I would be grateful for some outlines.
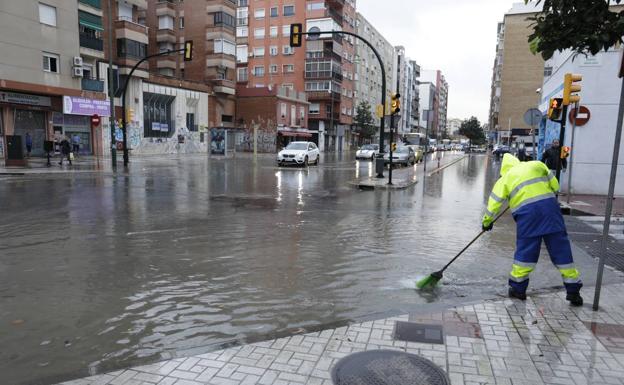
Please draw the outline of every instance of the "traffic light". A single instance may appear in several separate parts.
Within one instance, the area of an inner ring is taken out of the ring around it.
[[[399,113],[400,111],[400,104],[401,106],[400,98],[400,94],[397,93],[392,96],[391,109],[391,114],[394,115]]]
[[[302,24],[300,23],[295,23],[290,25],[290,47],[301,47],[302,45]]]
[[[548,114],[548,118],[553,121],[558,121],[561,119],[563,106],[563,99],[561,98],[551,98],[549,104]]]
[[[565,159],[569,157],[571,149],[569,146],[562,146],[561,149],[561,159]]]
[[[184,61],[192,61],[193,55],[193,41],[185,41],[184,44]]]
[[[395,152],[397,148],[397,144],[398,143],[395,142],[391,143],[391,151],[394,152]]]
[[[574,74],[570,73],[566,73],[564,77],[563,105],[569,105],[573,103],[577,103],[580,101],[580,97],[577,93],[581,91],[581,86],[579,82],[582,80],[582,75]]]

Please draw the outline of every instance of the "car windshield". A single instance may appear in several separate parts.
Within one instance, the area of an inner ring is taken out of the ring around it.
[[[285,149],[290,150],[307,150],[308,146],[308,143],[304,142],[293,142],[289,144],[288,144]]]
[[[365,150],[376,150],[376,146],[372,145],[365,145],[360,149]]]
[[[408,147],[398,147],[396,151],[394,152],[399,153],[408,153]]]

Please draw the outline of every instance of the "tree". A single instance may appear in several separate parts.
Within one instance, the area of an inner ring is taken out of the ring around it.
[[[617,13],[609,9],[610,0],[538,0],[535,4],[543,4],[543,11],[528,19],[533,21],[533,32],[529,37],[530,48],[534,54],[540,53],[545,60],[550,59],[556,51],[571,49],[579,54],[596,54],[603,49],[606,50],[623,41],[624,31],[624,10]],[[612,0],[619,5],[623,0]],[[525,0],[526,4],[531,0]]]
[[[463,121],[461,125],[459,130],[459,134],[465,136],[470,140],[471,144],[480,145],[485,144],[486,140],[484,132],[477,118],[473,116],[470,118]]]
[[[362,101],[357,107],[355,121],[360,135],[360,139],[368,139],[373,137],[375,133],[374,120],[371,111],[371,105],[366,101]]]

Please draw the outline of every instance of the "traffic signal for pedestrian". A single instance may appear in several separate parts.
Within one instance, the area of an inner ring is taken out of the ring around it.
[[[134,109],[130,108],[127,109],[126,117],[126,121],[128,122],[132,122],[134,119]]]
[[[192,61],[193,55],[193,41],[185,41],[184,46],[184,61]]]
[[[391,151],[394,152],[396,151],[397,147],[397,146],[396,142],[392,142],[394,143],[391,143]]]
[[[392,96],[391,109],[392,116],[393,115],[398,114],[400,111],[401,102],[400,101],[400,94],[397,93]]]
[[[548,118],[553,121],[558,121],[561,119],[563,106],[563,99],[561,98],[551,98],[549,104],[548,114]]]
[[[302,27],[303,27],[301,23],[295,23],[290,25],[290,47],[301,47],[302,45]]]
[[[565,159],[569,157],[571,149],[569,146],[562,146],[561,149],[561,159]]]
[[[581,91],[581,85],[582,75],[574,74],[570,73],[566,73],[564,77],[563,105],[569,105],[573,103],[578,103],[580,100],[580,95],[577,93]]]

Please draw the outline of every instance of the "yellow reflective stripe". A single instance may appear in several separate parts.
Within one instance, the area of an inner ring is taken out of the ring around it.
[[[566,279],[573,280],[579,280],[580,274],[578,270],[574,267],[570,268],[561,268],[559,269],[561,274],[564,279],[564,282]]]
[[[549,178],[545,177],[539,177],[531,179],[530,179],[523,182],[519,184],[511,191],[509,195],[512,200],[516,194],[523,188],[527,186],[535,184],[544,182],[547,183],[549,182]]]
[[[517,264],[516,260],[512,266],[512,270],[510,274],[510,279],[511,279],[516,282],[521,282],[527,279],[528,279],[529,274],[534,270],[534,266],[522,266]]]
[[[555,196],[555,194],[551,192],[545,194],[536,196],[525,200],[512,209],[512,213],[514,213],[522,207],[528,204],[547,199],[556,197]]]

